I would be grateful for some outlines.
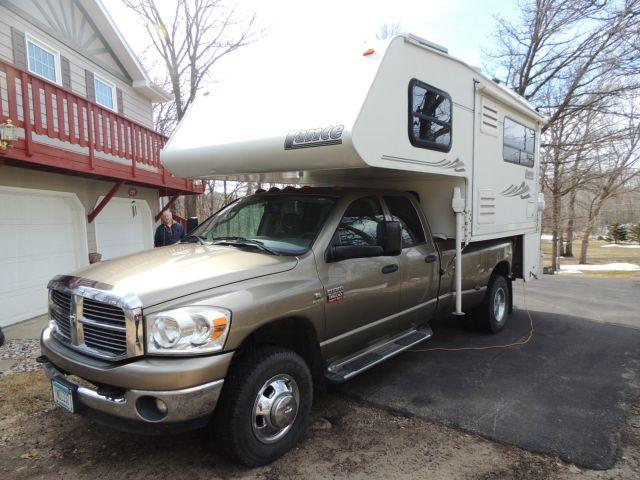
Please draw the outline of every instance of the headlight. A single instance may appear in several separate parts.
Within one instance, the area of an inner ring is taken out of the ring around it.
[[[189,306],[152,314],[145,317],[147,336],[147,352],[153,354],[172,354],[179,355],[216,352],[222,350],[228,333],[231,321],[231,311],[217,307],[195,306]]]

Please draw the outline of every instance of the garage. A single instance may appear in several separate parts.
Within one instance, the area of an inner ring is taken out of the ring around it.
[[[148,204],[145,200],[113,197],[95,219],[97,253],[102,254],[102,260],[106,260],[152,248],[153,244],[153,224],[151,212]],[[99,197],[97,204],[101,202],[104,197]]]
[[[0,264],[3,270],[0,279],[0,326],[4,326],[45,313],[47,308],[46,286],[49,280],[57,274],[69,272],[88,264],[87,239],[84,208],[73,193],[0,186],[0,228],[2,232],[0,236]]]

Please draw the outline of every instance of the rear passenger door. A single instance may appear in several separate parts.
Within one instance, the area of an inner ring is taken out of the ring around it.
[[[419,325],[429,320],[434,313],[437,301],[439,274],[439,267],[438,254],[428,229],[411,198],[403,195],[385,195],[384,200],[389,213],[392,219],[400,222],[402,227],[402,252],[399,258],[399,270],[401,274],[400,309],[406,326]]]

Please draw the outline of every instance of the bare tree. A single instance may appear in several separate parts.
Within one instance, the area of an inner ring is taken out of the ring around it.
[[[239,18],[234,8],[227,8],[221,0],[174,0],[171,8],[157,0],[121,0],[141,20],[152,46],[153,53],[167,73],[164,85],[174,94],[173,102],[159,105],[156,110],[156,125],[162,133],[170,133],[182,118],[206,80],[211,78],[211,74],[218,61],[229,54],[249,44],[257,39],[259,34],[254,27],[254,15],[246,19]],[[186,216],[196,216],[197,198],[190,196],[185,199]]]
[[[636,181],[640,178],[640,110],[640,97],[636,96],[620,107],[628,106],[627,112],[624,113],[624,130],[626,134],[610,140],[607,146],[598,151],[599,161],[595,163],[596,173],[587,189],[592,195],[588,210],[587,221],[582,237],[580,259],[581,264],[586,263],[589,241],[593,231],[594,221],[608,201],[626,191],[640,191],[640,183]],[[617,118],[616,124],[613,128],[617,131],[619,127]]]
[[[640,23],[640,0],[611,1],[603,0],[523,0],[519,3],[520,17],[515,22],[499,18],[496,36],[498,46],[496,50],[487,54],[496,75],[517,92],[537,105],[548,121],[542,128],[543,135],[541,154],[543,189],[551,195],[552,213],[551,217],[553,240],[552,267],[557,270],[558,243],[562,230],[562,199],[586,183],[585,170],[592,165],[584,160],[585,148],[590,149],[601,142],[602,138],[594,139],[592,133],[580,129],[576,119],[589,112],[604,115],[615,113],[611,108],[616,99],[639,86],[638,78],[640,53],[637,34]],[[592,146],[584,145],[586,141],[594,142]]]
[[[376,38],[379,40],[384,40],[389,39],[395,36],[405,33],[404,27],[399,23],[387,24],[389,23],[384,23],[378,27],[376,34]]]

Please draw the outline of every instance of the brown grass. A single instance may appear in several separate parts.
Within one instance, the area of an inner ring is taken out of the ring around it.
[[[30,373],[16,374],[0,377],[0,416],[4,416],[18,413],[29,414],[41,411],[51,402],[51,394],[49,381],[43,372],[28,372]]]
[[[591,240],[589,246],[587,260],[588,264],[629,263],[640,265],[640,249],[634,249],[619,247],[604,247],[609,243],[601,240]],[[591,277],[604,278],[619,278],[640,277],[640,272],[628,272],[613,271],[609,272],[584,272],[580,275],[587,275]],[[561,258],[560,265],[571,265],[579,263],[580,245],[579,241],[574,244],[574,258]],[[545,266],[551,266],[551,241],[542,239],[541,246],[545,256]]]

